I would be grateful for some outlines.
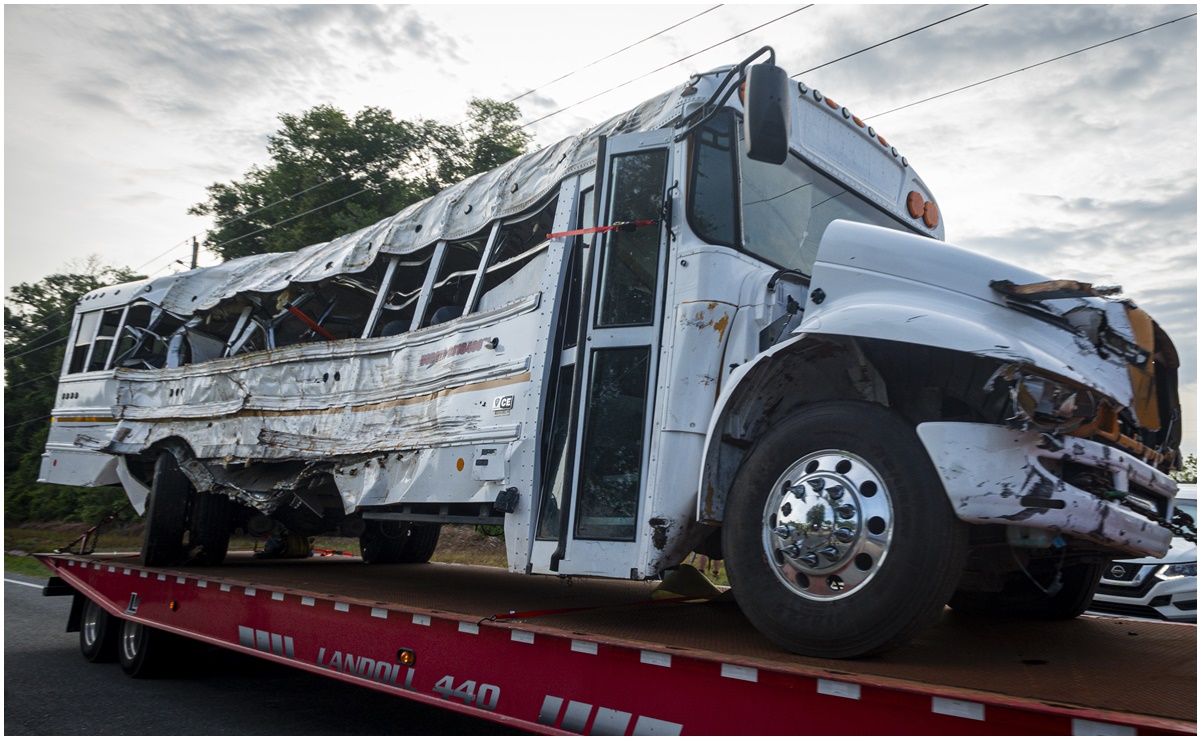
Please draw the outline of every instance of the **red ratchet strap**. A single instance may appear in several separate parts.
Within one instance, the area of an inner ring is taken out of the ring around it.
[[[495,614],[480,620],[479,625],[486,621],[492,621],[497,622],[560,614],[609,608],[613,608],[654,605],[690,601],[696,602],[709,600],[717,597],[716,596],[684,596],[660,599],[654,599],[615,605],[604,605],[540,610],[521,612],[511,611],[505,614]]]
[[[317,322],[313,320],[297,307],[290,303],[285,304],[286,309],[299,319],[315,332],[324,338],[329,341],[336,341],[336,337],[320,326]]]
[[[596,233],[601,233],[614,230],[631,231],[639,227],[652,225],[658,223],[658,220],[642,220],[644,221],[624,222],[616,222],[611,225],[588,228],[556,233],[547,234],[546,239],[551,239]]]

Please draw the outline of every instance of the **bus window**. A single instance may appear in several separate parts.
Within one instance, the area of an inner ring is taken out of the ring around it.
[[[567,310],[565,314],[564,339],[564,348],[577,346],[582,298],[582,288],[583,266],[588,264],[591,246],[594,242],[595,234],[579,235],[569,258],[568,283],[565,298],[567,302]],[[589,229],[595,227],[594,190],[589,188],[581,195],[579,217],[576,224],[576,229]]]
[[[470,291],[486,245],[487,239],[486,235],[470,239],[447,243],[444,256],[436,277],[426,314],[421,326],[429,326],[451,320],[463,314],[470,295]]]
[[[635,347],[595,350],[593,357],[582,464],[575,536],[586,539],[633,541],[635,537],[640,486],[650,347]]]
[[[781,166],[748,159],[741,141],[741,126],[732,111],[716,116],[696,133],[693,139],[688,220],[695,233],[710,243],[740,248],[770,264],[811,274],[820,241],[827,226],[837,218],[907,231],[904,225],[792,155]],[[733,196],[738,191],[741,182],[741,211]]]
[[[413,319],[434,252],[434,246],[432,245],[416,252],[400,256],[383,306],[381,315],[377,321],[375,336],[391,336],[409,331],[413,323]]]
[[[101,311],[96,311],[81,314],[74,342],[71,349],[71,360],[67,372],[71,374],[84,372],[86,368],[87,358],[101,318]]]
[[[663,190],[667,159],[667,150],[652,150],[613,157],[611,177],[613,198],[608,211],[608,223],[656,220],[655,225],[639,227],[629,232],[617,230],[609,232],[602,266],[597,321],[597,327],[638,326],[653,324],[656,288],[658,283],[660,228],[657,221],[662,214]]]
[[[557,196],[532,217],[519,222],[505,225],[501,227],[484,276],[479,310],[488,310],[536,292],[543,276],[548,242],[545,236],[552,232],[557,203]]]
[[[124,312],[123,307],[104,311],[97,331],[87,368],[87,372],[100,371],[106,368],[111,350],[121,324],[122,316]]]

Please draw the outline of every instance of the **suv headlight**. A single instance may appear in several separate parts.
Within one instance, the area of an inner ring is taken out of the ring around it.
[[[1158,576],[1162,579],[1169,580],[1173,579],[1197,576],[1197,562],[1190,563],[1179,563],[1162,566],[1158,572]]]

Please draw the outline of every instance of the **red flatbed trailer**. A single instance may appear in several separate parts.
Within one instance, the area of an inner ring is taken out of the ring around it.
[[[720,735],[813,734],[857,735],[1196,734],[1196,628],[1190,625],[1085,617],[1064,622],[984,621],[946,613],[935,627],[900,649],[879,657],[851,661],[805,658],[780,651],[754,630],[732,603],[649,603],[654,583],[527,576],[482,567],[445,565],[365,565],[356,557],[264,562],[233,552],[220,567],[145,568],[134,555],[38,555],[63,583],[118,618],[386,692],[540,733]],[[524,614],[514,621],[488,619],[510,611]],[[416,657],[412,665],[401,661],[404,650]]]

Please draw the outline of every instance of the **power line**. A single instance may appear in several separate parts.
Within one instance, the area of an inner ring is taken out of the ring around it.
[[[67,341],[68,337],[64,337],[52,342],[32,348],[15,355],[11,355],[5,354],[5,359],[16,359],[32,353]]]
[[[817,70],[863,53],[938,25],[988,6],[984,4],[921,27],[857,51],[795,74],[791,75],[792,78]]]
[[[25,380],[19,383],[6,385],[4,389],[9,390],[17,388],[51,377],[58,377],[61,375],[57,370],[34,378]]]
[[[571,104],[520,126],[520,128],[525,128],[589,101],[661,71],[676,65],[710,50],[753,32],[778,21],[814,6],[810,4],[789,12],[774,19],[717,43],[639,76],[626,81],[606,90]]]
[[[255,231],[218,244],[213,247],[215,249],[241,240],[284,224],[354,197],[368,191],[370,188],[364,188],[356,192],[301,213],[282,220],[259,229]]]
[[[4,426],[5,430],[25,425],[26,424],[51,418],[51,414],[46,414],[46,415],[26,420],[9,425]]]
[[[723,6],[719,4],[666,28],[597,60],[519,95],[506,102],[512,103],[543,88],[565,79],[633,48],[719,8]]]
[[[1102,42],[1034,64],[983,80],[908,104],[869,116],[865,116],[862,120],[869,120],[940,98],[1032,69],[1078,54],[1091,50],[1184,20],[1195,17],[1197,12],[1181,17]]]

